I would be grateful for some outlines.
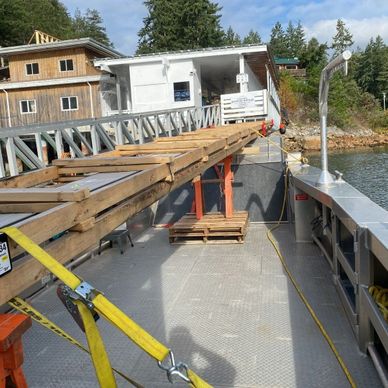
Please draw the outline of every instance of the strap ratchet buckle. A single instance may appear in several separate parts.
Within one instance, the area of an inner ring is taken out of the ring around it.
[[[94,306],[92,302],[93,299],[98,292],[91,286],[87,282],[83,282],[74,290],[64,284],[59,284],[57,288],[57,295],[73,318],[83,332],[85,332],[85,329],[83,321],[79,312],[78,307],[74,301],[77,300],[82,301],[92,313],[95,321],[99,320],[99,316],[95,310],[94,312]]]
[[[160,361],[158,361],[158,365],[160,369],[164,370],[167,374],[167,378],[173,385],[174,381],[173,377],[176,376],[180,378],[185,382],[188,383],[192,383],[189,377],[188,376],[188,367],[185,363],[181,362],[176,363],[175,358],[173,353],[170,349],[168,354],[169,358],[170,366],[166,366]]]

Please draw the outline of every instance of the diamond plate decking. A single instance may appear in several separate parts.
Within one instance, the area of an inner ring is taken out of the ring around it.
[[[121,255],[117,248],[108,250],[77,268],[75,272],[105,293],[107,297],[147,329],[157,338],[173,349],[178,360],[183,361],[215,387],[349,387],[347,381],[334,356],[285,275],[276,254],[265,236],[266,225],[251,225],[244,245],[182,246],[168,245],[168,230],[149,230]],[[331,273],[325,260],[313,244],[294,244],[290,225],[283,225],[275,234],[292,271],[330,334],[359,387],[380,387],[380,381],[370,360],[360,353],[331,279]],[[89,357],[63,340],[35,324],[24,337],[25,357],[24,369],[30,387],[98,387]],[[170,386],[165,375],[152,360],[120,333],[101,319],[99,325],[111,358],[112,364],[147,387],[162,388]],[[32,304],[55,322],[85,343],[83,335],[55,295],[56,290],[52,287],[33,299]],[[127,386],[121,378],[117,377],[119,386]],[[187,387],[176,383],[176,387]]]

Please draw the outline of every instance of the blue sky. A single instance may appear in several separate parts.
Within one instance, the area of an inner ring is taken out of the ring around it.
[[[264,41],[268,40],[271,29],[276,21],[280,21],[285,27],[290,20],[294,22],[301,21],[305,29],[308,38],[315,36],[322,42],[326,41],[330,43],[335,31],[336,20],[341,17],[352,32],[355,43],[354,47],[364,47],[371,37],[379,35],[388,43],[388,0],[317,0],[313,1],[289,0],[218,0],[219,5],[223,7],[221,23],[225,29],[230,25],[238,33],[243,36],[251,29],[258,31]],[[82,11],[92,7],[99,11],[104,20],[107,31],[117,50],[129,55],[133,54],[137,45],[137,33],[142,25],[142,20],[147,12],[142,0],[62,0],[72,15],[77,7]]]

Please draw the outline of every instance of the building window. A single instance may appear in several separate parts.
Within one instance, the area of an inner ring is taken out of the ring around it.
[[[187,82],[176,82],[173,84],[174,90],[174,101],[186,101],[190,100],[190,84],[187,80]]]
[[[67,59],[65,60],[61,60],[59,61],[60,69],[61,72],[72,71],[74,70],[73,60],[71,59]]]
[[[26,74],[28,75],[32,75],[39,74],[39,64],[37,63],[28,63],[30,64],[26,64]]]
[[[73,96],[69,97],[61,97],[61,105],[62,111],[67,111],[78,110],[78,100],[76,96]]]
[[[36,100],[21,100],[20,103],[20,110],[22,114],[36,113]]]

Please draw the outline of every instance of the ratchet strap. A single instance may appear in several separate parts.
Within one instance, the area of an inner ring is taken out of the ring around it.
[[[78,341],[38,311],[32,307],[29,303],[18,297],[14,297],[7,303],[12,307],[19,312],[31,317],[32,319],[58,336],[67,340],[72,344],[88,354],[90,354],[89,350],[85,347]],[[139,384],[126,375],[120,371],[114,368],[112,368],[114,372],[119,375],[132,385],[137,388],[145,388],[140,384]]]
[[[38,261],[59,279],[74,291],[79,297],[75,302],[79,309],[85,328],[87,340],[99,383],[103,387],[116,387],[116,385],[111,366],[91,310],[94,310],[129,337],[134,343],[158,362],[159,367],[167,372],[168,379],[172,382],[174,376],[178,376],[194,388],[209,388],[210,386],[182,363],[175,363],[173,354],[170,350],[151,335],[113,304],[100,292],[71,272],[15,227],[5,227],[0,230]],[[163,361],[169,356],[170,362],[168,366],[163,366]]]

